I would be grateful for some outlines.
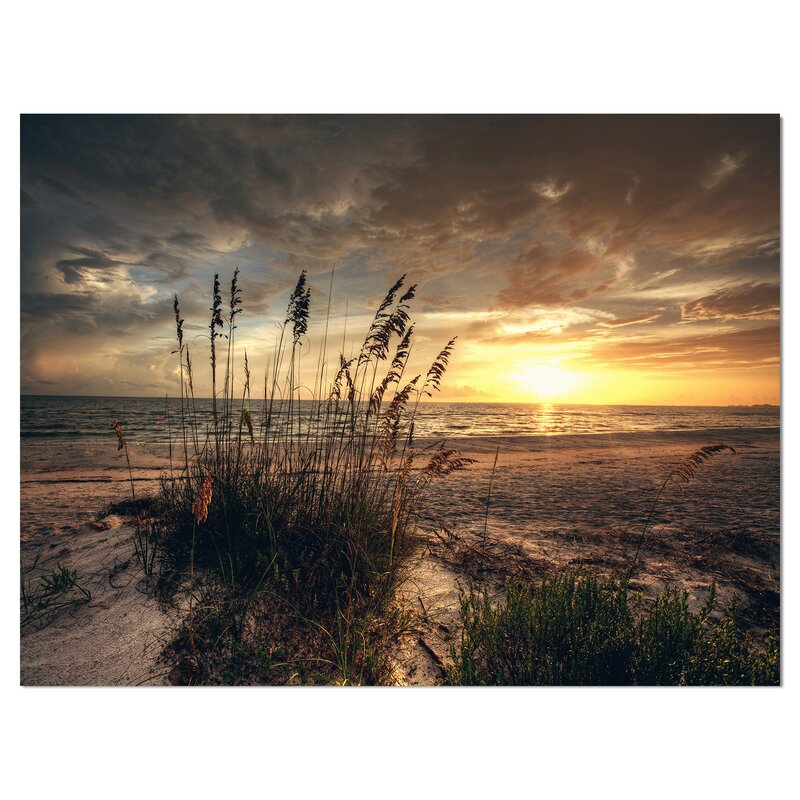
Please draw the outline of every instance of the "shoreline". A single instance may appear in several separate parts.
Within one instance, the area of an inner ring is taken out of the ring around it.
[[[75,523],[91,521],[109,503],[129,493],[129,479],[126,462],[110,436],[106,438],[27,440],[21,441],[21,539],[41,533],[73,528]],[[451,437],[446,439],[429,437],[416,439],[417,451],[442,442],[479,461],[461,477],[486,467],[486,458],[493,458],[499,446],[500,464],[509,459],[518,465],[520,458],[529,457],[527,466],[545,467],[541,456],[550,456],[561,462],[566,452],[597,451],[599,461],[604,454],[625,448],[633,455],[673,450],[676,456],[684,455],[702,445],[722,443],[731,444],[737,449],[772,442],[780,446],[781,428],[713,428],[673,431],[636,431],[613,433]],[[169,467],[169,443],[159,441],[135,442],[131,441],[131,461],[136,483],[146,491],[156,488],[161,476]],[[653,476],[668,462],[650,466]],[[173,463],[178,464],[177,446],[173,443]]]
[[[560,431],[532,433],[482,433],[470,435],[435,436],[431,435],[421,436],[415,439],[416,444],[443,440],[449,443],[477,441],[485,439],[514,441],[521,440],[558,438],[563,439],[589,437],[611,437],[688,435],[718,432],[764,431],[768,432],[781,431],[782,425],[765,425],[763,426],[718,426],[692,427],[661,429],[639,429],[585,432],[564,432]],[[43,446],[51,446],[56,443],[61,444],[86,444],[93,442],[100,444],[110,442],[112,437],[99,434],[76,434],[72,436],[62,436],[38,435],[23,433],[20,440],[24,444],[34,446],[39,443]],[[129,444],[134,447],[159,446],[168,447],[171,441],[167,438],[155,438],[139,439],[131,438]],[[173,435],[172,440],[173,450],[177,445],[176,439]]]

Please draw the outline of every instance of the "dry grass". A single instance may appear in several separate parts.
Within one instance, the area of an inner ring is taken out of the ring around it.
[[[661,485],[655,497],[639,538],[635,552],[627,572],[628,579],[632,575],[637,564],[642,547],[651,524],[654,512],[659,501],[666,488],[672,484],[682,491],[682,485],[690,482],[697,474],[700,467],[717,455],[725,451],[736,452],[734,448],[726,444],[717,444],[702,447],[684,458],[674,465]]]

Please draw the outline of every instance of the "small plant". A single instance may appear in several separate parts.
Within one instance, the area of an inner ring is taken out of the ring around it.
[[[638,541],[636,550],[627,572],[628,578],[632,575],[638,561],[639,555],[651,523],[657,505],[666,488],[671,484],[676,486],[682,491],[682,485],[690,482],[696,475],[700,467],[715,456],[723,452],[728,451],[735,454],[735,449],[729,445],[723,444],[716,444],[702,447],[677,463],[673,467],[661,485],[652,504]]]
[[[462,597],[461,614],[463,628],[459,650],[453,647],[447,682],[459,685],[769,685],[779,684],[779,661],[777,645],[771,641],[766,651],[759,650],[736,626],[737,604],[730,606],[719,622],[709,620],[715,604],[715,591],[697,614],[689,609],[688,595],[668,588],[658,596],[652,609],[642,611],[622,580],[601,581],[581,574],[567,573],[545,579],[538,589],[522,584],[511,585],[502,601],[493,604],[487,592],[469,592]]]
[[[39,575],[36,581],[30,576],[37,570],[41,552],[28,567],[21,567],[20,578],[20,599],[21,627],[32,625],[42,626],[48,624],[63,610],[90,602],[92,593],[78,583],[76,570],[71,570],[59,563],[49,572]]]
[[[69,591],[72,587],[76,585],[77,573],[75,570],[71,570],[57,563],[57,568],[49,574],[41,577],[41,587],[43,594],[48,595],[59,594],[63,594]]]

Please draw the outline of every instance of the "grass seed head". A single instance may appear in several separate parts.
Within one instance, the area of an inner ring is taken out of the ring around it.
[[[126,446],[126,442],[123,431],[119,422],[116,419],[113,423],[113,428],[117,436],[118,446],[118,450],[123,450]]]
[[[199,525],[207,520],[209,508],[212,498],[212,481],[211,476],[207,475],[204,479],[199,492],[192,506],[192,511],[195,521]]]

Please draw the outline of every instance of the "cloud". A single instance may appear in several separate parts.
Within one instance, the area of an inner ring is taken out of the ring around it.
[[[78,200],[80,196],[76,191],[69,186],[54,178],[49,176],[42,176],[40,180],[45,185],[70,198]]]
[[[38,207],[38,203],[30,194],[23,189],[21,189],[21,199],[20,197],[21,208],[33,209]]]
[[[681,308],[681,315],[684,320],[724,320],[747,319],[780,319],[780,288],[777,284],[757,283],[749,283],[734,287],[722,289],[714,293],[684,304]]]
[[[602,243],[609,256],[619,256],[646,243],[673,251],[700,252],[708,240],[718,244],[730,237],[734,248],[746,237],[776,238],[777,117],[595,117],[583,122],[571,117],[116,117],[23,117],[23,182],[60,188],[73,197],[90,195],[98,202],[150,212],[189,227],[198,219],[295,256],[329,259],[366,258],[368,268],[402,261],[428,275],[477,265],[483,248],[519,234],[521,249],[543,243],[539,233]],[[721,180],[712,201],[703,199],[703,176],[733,173],[737,181]]]
[[[592,346],[589,358],[594,361],[605,362],[652,371],[671,369],[690,370],[715,368],[720,369],[777,364],[780,356],[780,326],[770,326],[755,329],[691,336],[640,339],[632,338],[607,341],[601,340]]]
[[[653,322],[661,318],[662,314],[655,314],[653,315],[644,315],[620,319],[616,319],[607,321],[603,321],[597,324],[603,327],[612,328],[624,327],[639,324],[645,324]]]
[[[628,328],[664,341],[679,317],[736,325],[770,317],[773,307],[726,294],[730,285],[776,285],[779,279],[779,120],[777,116],[340,116],[22,116],[22,290],[41,311],[24,358],[69,327],[86,331],[96,313],[103,297],[123,315],[119,330],[147,336],[136,347],[149,353],[155,337],[169,334],[171,293],[177,290],[188,313],[205,314],[210,276],[241,267],[250,311],[266,314],[280,303],[301,268],[315,277],[336,267],[332,314],[358,314],[403,272],[420,285],[419,300],[430,311],[454,310],[473,315],[460,329],[477,340],[497,331],[473,312],[523,315],[532,309],[591,305],[596,315],[569,328],[576,336],[602,321],[604,337]],[[93,353],[107,352],[111,344],[88,339],[79,344]],[[157,310],[165,316],[141,326],[137,323]],[[540,332],[520,329],[514,336],[532,340]],[[24,313],[23,334],[30,332],[31,316]],[[657,280],[659,292],[646,291]]]
[[[701,183],[708,190],[713,188],[729,175],[739,169],[744,163],[746,154],[743,152],[733,155],[726,153],[722,154],[715,162]]]
[[[444,385],[438,397],[443,399],[472,397],[485,398],[489,396],[487,392],[481,390],[473,386],[465,385],[448,386]]]
[[[601,262],[587,251],[572,249],[559,253],[554,252],[543,245],[538,245],[516,257],[507,273],[508,286],[498,293],[497,300],[504,308],[518,308],[535,304],[548,305],[558,305],[585,298],[590,292],[584,277],[600,268]]]
[[[111,259],[106,254],[89,248],[77,247],[67,247],[67,251],[78,255],[78,258],[62,259],[56,262],[56,266],[61,272],[66,283],[74,285],[84,284],[88,279],[104,280],[104,274],[122,265],[122,262]]]
[[[560,186],[557,181],[553,179],[548,179],[533,184],[534,191],[542,197],[549,200],[556,200],[562,197],[569,192],[572,184],[568,183]]]

